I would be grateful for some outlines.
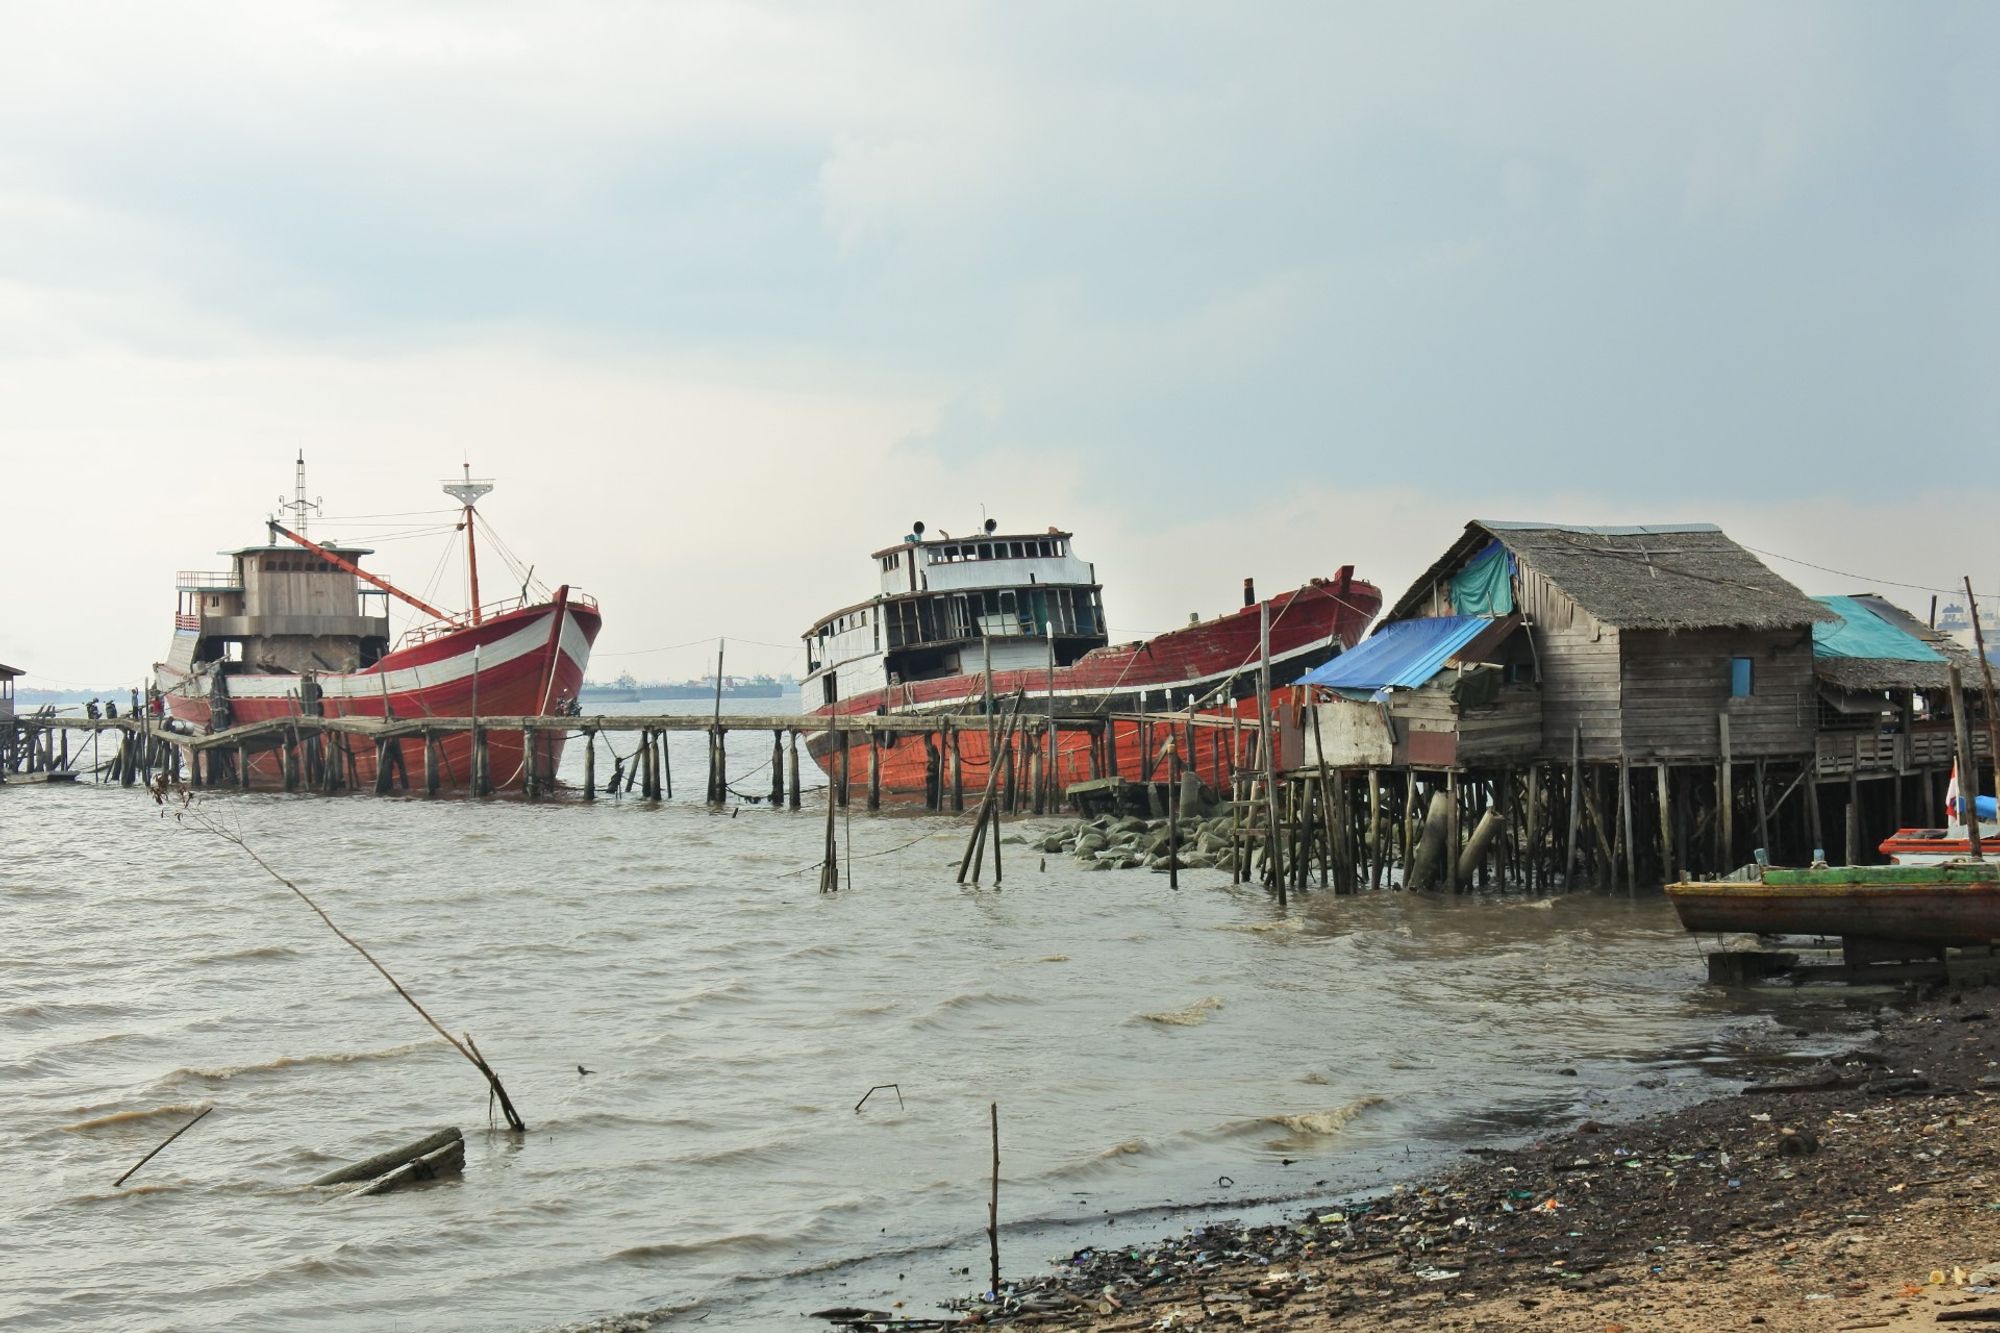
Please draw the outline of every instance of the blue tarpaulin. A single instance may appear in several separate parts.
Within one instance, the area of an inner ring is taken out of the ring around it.
[[[1303,682],[1335,689],[1380,692],[1395,688],[1414,688],[1428,682],[1443,669],[1447,659],[1496,622],[1482,615],[1422,618],[1389,623],[1356,646],[1302,677]]]
[[[1835,621],[1815,623],[1812,629],[1815,657],[1941,663],[1947,659],[1940,652],[1879,616],[1857,598],[1845,596],[1823,596],[1813,599],[1840,617]]]

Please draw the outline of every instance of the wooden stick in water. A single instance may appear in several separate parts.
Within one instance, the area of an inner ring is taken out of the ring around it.
[[[143,1157],[114,1182],[114,1188],[119,1187],[150,1160],[212,1111],[215,1108],[211,1105],[204,1108],[161,1143]]]
[[[1000,1164],[997,1106],[997,1101],[990,1103],[992,1155],[991,1182],[989,1201],[989,1234],[991,1291],[995,1302],[999,1302],[1000,1270],[999,1247],[997,1228],[997,1200]]]

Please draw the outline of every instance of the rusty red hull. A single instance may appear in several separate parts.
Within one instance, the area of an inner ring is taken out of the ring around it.
[[[991,689],[999,713],[1019,690],[1025,734],[1015,740],[1017,781],[1027,781],[1027,758],[1037,747],[1048,763],[1047,719],[1098,720],[1110,714],[1185,707],[1188,700],[1222,693],[1238,696],[1201,713],[1221,725],[1180,725],[1175,747],[1181,763],[1215,787],[1225,786],[1232,767],[1249,761],[1253,745],[1243,729],[1226,725],[1234,717],[1254,721],[1261,610],[1255,606],[1139,643],[1100,648],[1067,667],[995,672]],[[1353,579],[1342,585],[1318,581],[1270,601],[1273,681],[1289,682],[1357,641],[1382,604],[1378,588]],[[1115,775],[1133,781],[1160,780],[1167,722],[1122,720],[1108,723],[1109,738],[1058,728],[1055,781],[1062,785]],[[978,712],[988,688],[980,672],[870,690],[808,712],[805,716]],[[871,762],[880,762],[883,792],[899,797],[923,796],[933,771],[945,771],[937,740],[908,735],[871,750],[865,741],[849,741],[847,759],[850,785],[868,783]],[[990,766],[987,731],[983,729],[957,735],[961,786],[975,793],[984,786]],[[1297,706],[1289,689],[1280,689],[1276,700],[1279,765],[1297,763],[1301,748]],[[831,776],[839,763],[836,737],[821,732],[809,738],[810,753]]]

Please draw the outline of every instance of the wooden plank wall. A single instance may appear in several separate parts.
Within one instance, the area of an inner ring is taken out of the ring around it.
[[[1460,707],[1458,757],[1460,762],[1513,762],[1530,760],[1543,751],[1543,689],[1531,683],[1502,685],[1497,702]]]
[[[1633,761],[1651,758],[1711,760],[1719,757],[1719,714],[1729,714],[1732,757],[1796,756],[1813,750],[1816,731],[1816,700],[1809,632],[1800,629],[1771,632],[1708,630],[1686,632],[1624,631],[1621,636],[1624,646],[1622,689],[1625,747]],[[1753,689],[1749,698],[1730,698],[1731,657],[1748,655],[1753,661]]]
[[[1616,629],[1600,625],[1579,609],[1569,628],[1560,630],[1534,629],[1543,686],[1542,752],[1553,758],[1568,757],[1574,729],[1581,724],[1585,760],[1616,760],[1622,742],[1621,715],[1620,634]]]

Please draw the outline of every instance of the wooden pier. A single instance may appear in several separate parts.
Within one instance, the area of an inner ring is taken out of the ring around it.
[[[827,781],[833,803],[849,803],[849,749],[876,748],[901,737],[920,737],[940,760],[940,775],[925,797],[926,808],[962,813],[965,804],[956,741],[962,735],[985,732],[994,719],[986,714],[734,715],[525,715],[400,718],[291,714],[202,733],[147,714],[93,718],[47,712],[14,718],[0,735],[0,775],[45,782],[86,775],[127,786],[152,782],[158,774],[194,787],[334,792],[365,786],[377,794],[452,789],[486,797],[510,788],[533,800],[557,793],[553,763],[544,763],[550,737],[585,743],[582,786],[569,789],[582,799],[634,791],[647,800],[672,800],[675,784],[665,739],[675,733],[703,733],[708,739],[704,800],[717,806],[742,793],[729,785],[729,733],[770,734],[769,787],[742,799],[799,809],[802,797],[800,746],[804,737],[838,737]],[[1114,721],[1139,721],[1142,737],[1219,725],[1245,732],[1244,722],[1184,712],[1057,718],[1038,726],[1030,744],[1059,750],[1065,736],[1088,734],[1095,754]],[[1054,810],[1064,798],[1038,748],[1020,759],[1032,779],[1004,784],[999,804],[1005,812]],[[494,736],[519,737],[524,761],[508,780],[497,780],[487,755]],[[468,774],[443,772],[441,741],[451,736],[470,758]],[[871,811],[883,803],[878,768],[871,762],[865,798]],[[356,784],[359,757],[372,757],[373,779]],[[610,736],[627,736],[638,743],[623,755],[610,746]],[[612,771],[599,773],[599,741],[603,741]]]

